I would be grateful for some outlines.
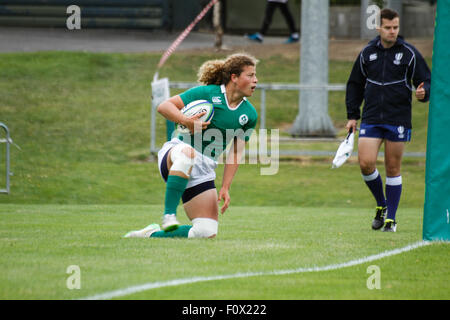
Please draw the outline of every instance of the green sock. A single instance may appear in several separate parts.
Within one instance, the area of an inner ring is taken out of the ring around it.
[[[166,186],[165,201],[165,205],[164,214],[176,214],[178,205],[183,193],[186,188],[188,181],[188,179],[179,176],[173,175],[169,175],[167,181]]]
[[[154,232],[150,237],[165,238],[175,238],[173,237],[187,238],[188,236],[189,230],[193,227],[190,225],[180,225],[176,230],[167,232],[161,230],[161,231]]]

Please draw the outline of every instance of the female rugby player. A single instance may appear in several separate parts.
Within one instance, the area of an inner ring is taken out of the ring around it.
[[[143,229],[127,233],[124,237],[168,237],[211,238],[216,236],[218,231],[219,202],[223,200],[221,211],[222,215],[230,205],[229,191],[247,141],[256,125],[258,113],[247,99],[254,93],[257,84],[256,69],[257,60],[251,56],[239,53],[230,56],[223,60],[209,60],[200,67],[198,81],[203,84],[172,97],[158,106],[158,110],[166,119],[185,126],[191,131],[187,134],[179,134],[164,144],[158,154],[158,164],[161,175],[166,182],[165,205],[161,228],[158,224],[152,224]],[[213,104],[215,112],[213,117],[208,123],[198,120],[204,113],[191,117],[186,117],[180,110],[186,105],[195,100],[207,100]],[[230,143],[230,152],[226,159],[221,187],[218,194],[214,181],[216,176],[215,171],[218,159]],[[193,225],[180,225],[176,216],[180,198],[183,202],[184,210]]]

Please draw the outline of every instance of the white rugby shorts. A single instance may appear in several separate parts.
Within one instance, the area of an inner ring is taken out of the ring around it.
[[[205,182],[210,181],[214,181],[216,177],[215,170],[217,166],[217,162],[206,156],[195,150],[195,162],[186,188],[190,188]],[[161,168],[162,161],[167,152],[176,145],[181,144],[191,147],[190,145],[182,141],[175,137],[171,140],[166,142],[158,152],[158,167],[161,175],[164,179]]]

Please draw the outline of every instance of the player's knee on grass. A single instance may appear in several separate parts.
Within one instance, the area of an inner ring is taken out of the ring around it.
[[[189,238],[212,238],[216,236],[218,231],[218,221],[208,218],[196,218],[192,220],[193,225],[189,232],[188,237]]]
[[[172,164],[170,171],[176,171],[181,172],[187,177],[189,177],[193,166],[195,161],[195,153],[194,149],[183,144],[179,144],[172,148],[171,152],[170,157]]]

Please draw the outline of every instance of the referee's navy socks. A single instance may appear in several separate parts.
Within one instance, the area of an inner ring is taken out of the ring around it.
[[[384,194],[383,187],[383,183],[380,175],[377,169],[375,169],[375,170],[372,174],[366,175],[362,175],[365,182],[368,187],[374,196],[377,203],[377,206],[382,207],[386,207],[386,200]]]
[[[402,189],[402,179],[401,175],[394,177],[386,177],[386,191],[387,213],[387,219],[395,220],[395,217],[398,206],[400,200]]]

